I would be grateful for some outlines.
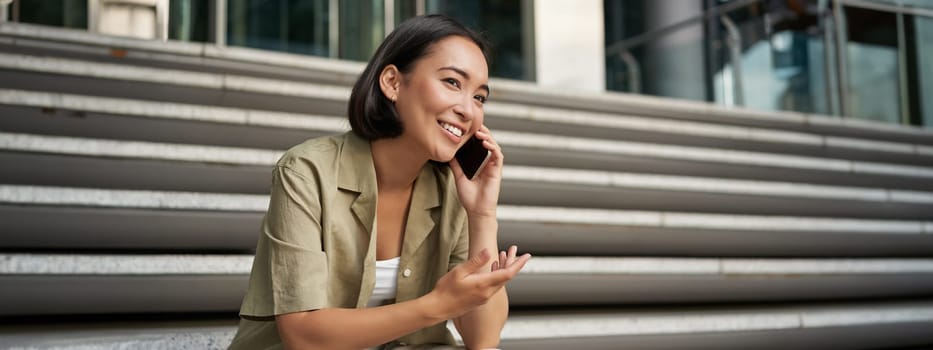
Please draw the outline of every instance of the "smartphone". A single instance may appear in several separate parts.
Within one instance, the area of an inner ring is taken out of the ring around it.
[[[474,136],[472,136],[456,153],[455,157],[459,163],[464,173],[471,181],[475,175],[481,171],[486,164],[492,153],[483,146],[483,141]]]

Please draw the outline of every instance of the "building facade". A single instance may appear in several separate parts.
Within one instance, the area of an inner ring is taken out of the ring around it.
[[[659,0],[591,0],[570,2],[521,0],[452,1],[448,0],[275,0],[44,0],[40,1],[14,1],[7,11],[8,20],[78,28],[118,34],[130,20],[146,29],[126,29],[124,34],[173,40],[207,42],[365,62],[383,38],[398,23],[418,14],[445,13],[485,32],[495,48],[491,71],[494,77],[530,81],[553,88],[587,91],[607,90],[716,103],[765,110],[810,113],[924,126],[933,125],[933,98],[933,69],[920,63],[933,60],[933,4],[923,0]]]

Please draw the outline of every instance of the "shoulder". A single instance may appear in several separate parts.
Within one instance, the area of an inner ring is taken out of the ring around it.
[[[276,168],[283,168],[299,174],[308,175],[317,174],[322,170],[334,169],[344,145],[347,142],[348,134],[340,134],[315,138],[310,139],[287,150],[276,163]]]

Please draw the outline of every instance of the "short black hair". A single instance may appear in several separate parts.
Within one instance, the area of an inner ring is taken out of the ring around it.
[[[403,74],[409,72],[417,61],[428,53],[430,48],[434,43],[451,36],[459,36],[469,39],[479,47],[488,63],[488,43],[481,35],[446,15],[433,14],[414,17],[403,22],[387,36],[375,52],[353,87],[348,104],[348,117],[353,132],[367,140],[396,137],[402,134],[403,126],[393,103],[382,92],[379,82],[379,77],[383,69],[390,64],[395,65]]]

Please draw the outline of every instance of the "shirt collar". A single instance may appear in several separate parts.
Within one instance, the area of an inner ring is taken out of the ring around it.
[[[338,180],[338,188],[359,193],[361,197],[370,197],[375,198],[376,184],[376,176],[372,156],[370,142],[350,131],[345,134],[346,140],[339,160],[340,174]],[[440,206],[441,202],[437,172],[444,171],[434,162],[427,162],[423,167],[415,183],[415,187],[413,191],[412,204],[413,208],[431,209]]]
[[[359,193],[363,193],[365,188],[369,192],[375,191],[376,185],[376,179],[371,150],[369,142],[350,131],[345,134],[345,141],[339,157],[339,164],[338,187],[342,189],[348,190]]]

